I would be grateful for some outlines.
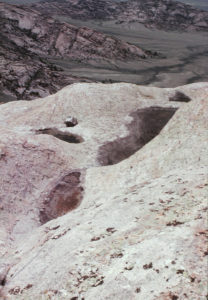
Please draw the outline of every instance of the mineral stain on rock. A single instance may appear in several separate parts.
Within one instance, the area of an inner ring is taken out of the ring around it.
[[[84,190],[81,184],[82,180],[82,175],[80,171],[75,171],[69,173],[59,180],[52,189],[48,196],[45,199],[43,207],[41,208],[39,216],[41,224],[43,224],[51,220],[63,215],[79,206],[83,197]]]

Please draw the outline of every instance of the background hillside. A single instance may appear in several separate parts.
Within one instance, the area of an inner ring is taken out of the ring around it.
[[[179,2],[181,2],[192,5],[201,9],[208,10],[208,1],[206,0],[179,0]],[[0,1],[12,4],[28,4],[40,2],[40,0],[13,0],[15,1],[11,0],[2,0]],[[116,0],[114,1],[118,1],[120,0]],[[59,0],[57,0],[58,3]]]

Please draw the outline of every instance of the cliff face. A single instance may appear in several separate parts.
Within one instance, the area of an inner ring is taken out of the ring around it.
[[[199,30],[208,31],[208,12],[202,11],[182,3],[168,0],[133,0],[118,2],[110,0],[105,1],[101,0],[65,0],[61,1],[47,0],[33,5],[34,8],[50,15],[64,15],[73,18],[86,20],[90,19],[107,20],[114,20],[118,23],[141,23],[150,28],[156,28],[166,30],[185,30],[189,31],[194,30]]]
[[[87,28],[79,28],[65,23],[61,23],[51,18],[47,18],[38,12],[25,7],[14,6],[0,3],[0,19],[1,31],[0,35],[1,41],[0,49],[1,63],[1,81],[0,86],[2,92],[8,93],[19,99],[25,99],[34,98],[40,96],[45,96],[68,84],[78,81],[88,81],[85,79],[66,75],[54,66],[46,61],[48,57],[55,58],[63,58],[71,60],[88,61],[101,61],[110,62],[113,60],[136,60],[146,58],[152,55],[152,53],[117,39]]]
[[[0,106],[0,178],[1,182],[0,199],[0,286],[2,299],[122,299],[149,300],[202,299],[206,298],[206,212],[207,182],[206,169],[207,109],[208,83],[201,83],[170,89],[153,88],[120,83],[111,85],[85,83],[68,86],[56,94],[43,99],[13,102]]]

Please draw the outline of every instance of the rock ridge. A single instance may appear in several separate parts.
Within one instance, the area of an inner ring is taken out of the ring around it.
[[[208,12],[197,9],[189,5],[180,2],[167,0],[145,0],[145,4],[143,0],[136,0],[122,1],[118,2],[110,0],[105,1],[101,0],[82,0],[78,1],[70,0],[62,0],[57,6],[57,1],[46,0],[32,5],[32,7],[50,15],[64,15],[73,18],[87,20],[93,19],[102,20],[114,20],[118,23],[130,24],[131,23],[141,23],[150,28],[155,28],[164,30],[197,31],[208,31]]]

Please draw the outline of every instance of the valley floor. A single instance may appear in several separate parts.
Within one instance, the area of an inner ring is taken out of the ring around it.
[[[149,50],[156,51],[162,55],[162,58],[154,58],[146,60],[140,60],[136,62],[116,62],[109,65],[94,62],[90,65],[68,61],[59,60],[53,61],[58,65],[64,68],[65,72],[77,76],[83,76],[91,79],[100,81],[127,82],[138,84],[142,84],[160,87],[174,87],[179,85],[208,80],[208,66],[207,62],[208,56],[208,38],[207,33],[197,32],[188,33],[168,32],[156,30],[150,30],[139,24],[136,25],[132,24],[128,27],[121,24],[116,24],[112,22],[81,21],[63,17],[55,17],[60,20],[68,22],[77,26],[86,26],[116,37]]]

